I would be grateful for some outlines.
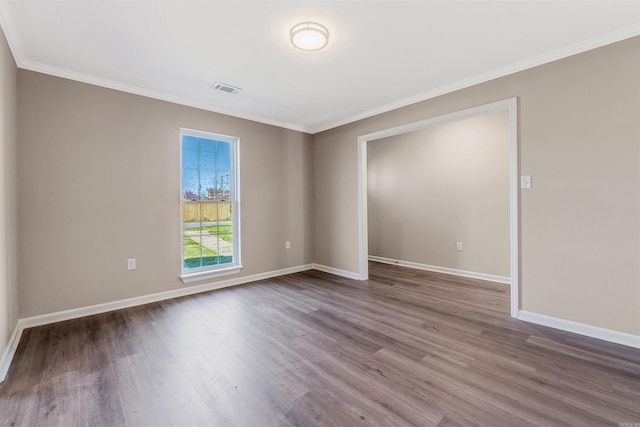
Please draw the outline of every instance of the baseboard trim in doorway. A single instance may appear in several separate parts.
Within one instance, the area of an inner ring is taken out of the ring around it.
[[[521,310],[518,317],[520,320],[556,329],[606,341],[631,347],[640,349],[640,336],[621,332],[603,328],[572,321],[562,319],[554,317]]]
[[[83,317],[141,305],[170,299],[248,283],[308,270],[316,267],[311,264],[297,266],[268,272],[213,282],[195,286],[191,286],[172,290],[99,304],[72,309],[19,319],[12,335],[0,361],[0,382],[4,381],[24,329]]]
[[[314,263],[311,268],[324,272],[340,276],[347,278],[356,280],[360,280],[360,274],[354,272],[338,269],[336,268]]]
[[[500,276],[482,273],[473,272],[444,267],[435,266],[407,261],[399,260],[376,256],[369,255],[368,259],[371,261],[400,266],[417,269],[434,272],[454,275],[464,277],[500,283],[507,284],[511,282],[509,277]]]

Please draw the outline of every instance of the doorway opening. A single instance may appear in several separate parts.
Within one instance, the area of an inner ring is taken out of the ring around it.
[[[504,100],[435,117],[407,124],[364,135],[358,137],[358,212],[359,234],[359,275],[361,280],[366,280],[368,276],[369,246],[368,225],[368,175],[367,146],[368,142],[426,129],[434,126],[485,114],[504,111],[508,111],[509,143],[509,259],[510,273],[509,278],[510,290],[510,311],[512,317],[518,317],[519,307],[519,273],[518,232],[519,228],[518,219],[518,162],[517,119],[517,97]]]

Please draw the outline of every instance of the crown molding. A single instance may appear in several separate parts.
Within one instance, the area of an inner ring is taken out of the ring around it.
[[[24,57],[22,47],[18,37],[17,36],[17,32],[9,8],[7,0],[0,0],[0,27],[1,27],[17,66],[20,68]]]
[[[640,35],[640,26],[630,26],[553,51],[545,54],[509,65],[466,79],[461,80],[423,93],[334,121],[312,126],[290,123],[241,112],[219,108],[162,92],[122,83],[48,65],[26,59],[6,0],[0,0],[0,23],[17,66],[20,68],[107,88],[186,106],[287,129],[312,134],[318,133],[417,103],[449,93],[525,70]]]
[[[370,110],[335,121],[309,128],[309,133],[314,134],[318,133],[361,120],[380,114],[391,111],[459,90],[545,64],[617,42],[640,35],[640,26],[629,26],[617,31],[593,38],[522,61],[509,65],[466,79],[461,80],[444,86]]]
[[[186,98],[172,95],[162,92],[110,80],[68,70],[28,60],[23,59],[19,67],[23,69],[50,75],[97,86],[137,95],[212,112],[269,125],[301,132],[309,133],[305,127],[290,123],[284,122],[246,113],[230,110],[218,108],[202,103],[192,101]]]
[[[308,133],[308,129],[303,126],[254,115],[226,109],[215,108],[210,105],[195,102],[188,99],[149,89],[110,80],[49,65],[26,59],[6,0],[0,0],[0,25],[1,26],[17,67],[23,69],[102,87],[181,105],[247,120],[296,131]]]

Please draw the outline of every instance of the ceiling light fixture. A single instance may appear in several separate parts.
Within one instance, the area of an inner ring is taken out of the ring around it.
[[[311,22],[304,22],[296,25],[290,30],[290,38],[292,43],[296,48],[307,51],[316,51],[325,47],[328,43],[329,34],[327,28],[317,23]]]

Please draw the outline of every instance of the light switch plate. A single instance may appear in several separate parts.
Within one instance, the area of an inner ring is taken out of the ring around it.
[[[524,175],[522,176],[521,177],[521,188],[531,188],[532,186],[532,179],[531,175]]]

